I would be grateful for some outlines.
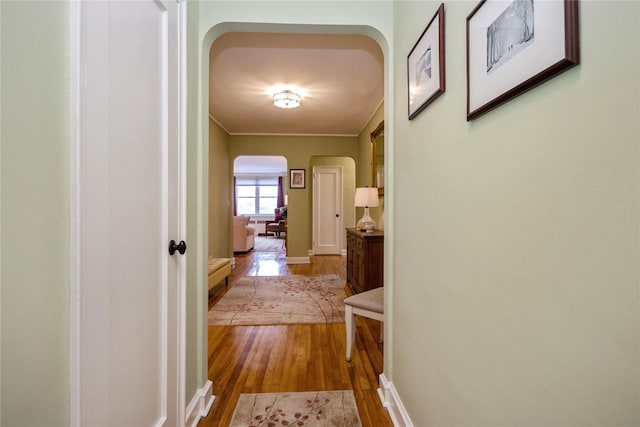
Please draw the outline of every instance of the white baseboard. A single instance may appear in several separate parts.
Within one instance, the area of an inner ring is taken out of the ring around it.
[[[404,407],[396,390],[393,384],[387,380],[384,374],[379,374],[379,380],[380,388],[378,388],[378,394],[381,400],[382,404],[387,410],[395,427],[412,427],[414,426],[407,412]]]
[[[341,249],[340,255],[343,256],[347,256],[347,250],[345,249]],[[313,250],[309,250],[308,253],[308,254],[310,257],[315,255]]]
[[[185,426],[190,427],[196,427],[201,419],[207,416],[214,402],[215,398],[212,393],[212,381],[207,381],[204,386],[196,391],[191,401],[186,409]]]
[[[310,258],[308,257],[287,257],[286,263],[289,264],[310,264]]]

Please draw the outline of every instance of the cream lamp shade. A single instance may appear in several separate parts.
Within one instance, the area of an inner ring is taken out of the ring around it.
[[[360,188],[356,188],[355,197],[355,206],[365,208],[363,217],[358,222],[356,227],[362,231],[367,232],[373,232],[376,223],[371,217],[369,211],[369,207],[375,207],[379,206],[378,191],[377,187],[362,187]]]

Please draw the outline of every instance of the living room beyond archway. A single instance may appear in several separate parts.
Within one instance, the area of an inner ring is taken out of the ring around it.
[[[263,156],[243,155],[238,157],[234,160],[233,181],[233,214],[234,220],[233,231],[234,253],[245,253],[251,250],[262,252],[278,252],[285,254],[287,206],[288,197],[286,184],[287,162],[286,158],[282,156]]]

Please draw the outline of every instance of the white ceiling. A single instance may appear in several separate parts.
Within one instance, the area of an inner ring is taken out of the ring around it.
[[[383,74],[384,70],[382,51],[374,40],[365,36],[355,35],[258,33],[229,32],[216,39],[210,51],[210,87],[209,110],[211,117],[231,134],[358,135],[382,102],[384,94]],[[280,85],[297,87],[304,91],[300,108],[285,110],[274,106],[270,89]]]

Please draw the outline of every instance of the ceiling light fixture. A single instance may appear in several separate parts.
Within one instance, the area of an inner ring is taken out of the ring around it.
[[[274,105],[280,108],[286,109],[290,109],[299,107],[301,102],[301,96],[294,92],[290,90],[283,90],[273,95]]]

